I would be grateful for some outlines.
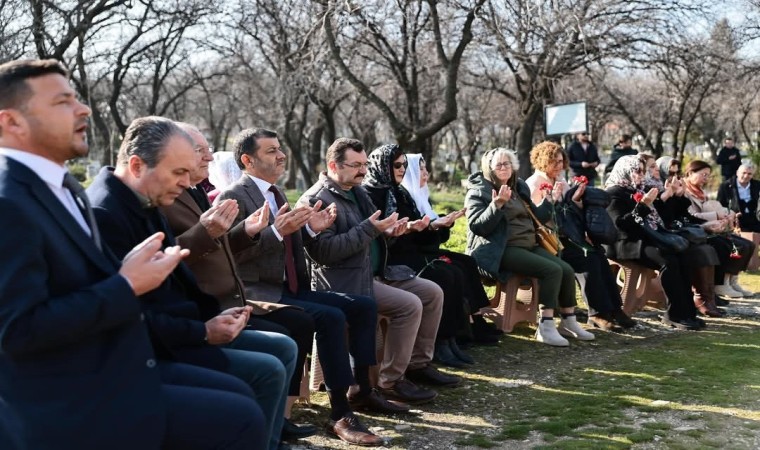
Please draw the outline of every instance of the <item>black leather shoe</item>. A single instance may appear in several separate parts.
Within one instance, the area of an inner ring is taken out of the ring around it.
[[[672,319],[664,317],[662,319],[662,323],[668,325],[673,328],[681,330],[695,330],[699,329],[699,324],[693,320],[689,319]]]
[[[624,328],[632,328],[636,326],[637,322],[625,313],[621,308],[617,310],[612,312],[612,317],[616,323]]]
[[[284,421],[281,436],[281,440],[293,440],[300,439],[312,436],[316,434],[318,430],[314,425],[309,424],[297,425],[287,418]]]
[[[430,402],[439,395],[433,390],[421,388],[417,386],[409,380],[402,378],[395,383],[390,389],[378,388],[378,390],[385,398],[400,401],[409,404],[420,404]]]
[[[474,365],[475,363],[474,359],[468,354],[462,351],[458,346],[455,339],[453,337],[449,339],[449,345],[452,353],[454,357],[468,365]]]
[[[724,306],[729,306],[730,302],[727,300],[721,297],[718,297],[716,294],[715,299],[715,303],[717,306],[721,306],[726,307]]]
[[[459,385],[462,381],[462,377],[444,374],[431,365],[418,369],[407,370],[406,377],[413,382],[429,384],[439,386],[454,386]]]
[[[450,341],[442,341],[444,342],[436,343],[434,351],[433,361],[440,364],[457,368],[463,368],[468,367],[466,363],[455,356],[450,345]]]
[[[387,400],[386,398],[375,389],[372,389],[369,394],[358,393],[353,395],[349,394],[348,399],[349,404],[353,410],[358,411],[374,412],[384,414],[408,413],[410,409],[409,405],[401,402]]]

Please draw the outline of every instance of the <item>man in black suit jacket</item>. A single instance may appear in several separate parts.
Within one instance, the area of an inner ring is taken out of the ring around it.
[[[754,171],[754,167],[749,164],[741,164],[734,175],[720,185],[717,196],[718,201],[724,206],[737,213],[742,213],[738,216],[740,229],[747,232],[760,232],[760,222],[758,219],[758,200],[760,197],[760,181],[753,179]]]
[[[597,147],[590,141],[588,132],[578,133],[576,140],[567,149],[569,164],[572,170],[574,176],[586,176],[590,185],[594,185],[597,177],[596,168],[600,162]]]
[[[220,313],[217,300],[201,290],[188,266],[182,261],[167,279],[156,289],[140,296],[151,329],[155,347],[162,349],[159,358],[171,359],[229,373],[245,381],[251,388],[267,419],[266,429],[261,431],[269,442],[269,450],[275,450],[279,447],[284,407],[287,396],[287,382],[295,369],[297,348],[292,339],[281,334],[256,331],[243,331],[249,319],[250,306],[230,308]],[[170,205],[189,185],[190,173],[195,164],[195,151],[192,139],[172,121],[161,117],[142,117],[134,120],[127,129],[117,159],[117,168],[104,167],[87,190],[105,241],[118,256],[125,254],[134,243],[157,231],[165,233],[167,245],[174,245],[174,237],[158,207]]]
[[[66,160],[87,155],[86,129],[90,109],[78,101],[69,83],[67,71],[55,60],[38,61],[15,61],[0,65],[0,223],[5,237],[0,242],[0,397],[16,420],[11,420],[12,447],[32,449],[116,449],[201,448],[227,444],[232,448],[242,448],[255,437],[262,418],[256,419],[257,405],[249,398],[232,392],[246,393],[246,386],[227,376],[204,382],[207,371],[176,364],[157,364],[137,297],[159,285],[185,255],[176,246],[160,251],[161,234],[148,237],[119,262],[101,242],[87,202],[64,168]],[[219,395],[231,403],[200,411],[195,419],[212,420],[219,414],[246,414],[235,429],[223,422],[207,436],[198,436],[195,430],[184,429],[192,424],[182,411]]]

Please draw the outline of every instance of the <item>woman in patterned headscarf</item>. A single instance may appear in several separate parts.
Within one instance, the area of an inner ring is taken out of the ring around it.
[[[430,221],[431,217],[420,215],[410,194],[401,184],[409,163],[401,148],[396,145],[384,145],[371,152],[368,158],[369,167],[363,183],[377,209],[381,210],[383,219],[397,211],[400,218],[408,218],[408,232],[389,243],[388,256],[388,263],[394,265],[406,265],[418,272],[418,276],[431,280],[440,286],[444,293],[444,304],[435,346],[434,359],[441,364],[457,367],[463,367],[474,362],[471,357],[460,350],[455,339],[457,332],[469,323],[468,317],[465,313],[465,275],[456,265],[452,264],[449,256],[422,250],[434,250],[444,237],[448,240],[448,228],[440,225],[440,220]]]
[[[660,271],[660,277],[666,296],[666,312],[662,319],[663,323],[678,329],[698,330],[706,324],[696,317],[696,309],[692,299],[691,282],[687,253],[675,253],[656,246],[648,237],[642,228],[646,226],[655,229],[665,228],[665,223],[658,213],[655,203],[662,202],[657,188],[650,188],[646,192],[642,191],[646,170],[645,162],[637,156],[621,156],[604,184],[612,198],[608,211],[618,229],[618,241],[607,247],[607,253],[610,258],[616,260],[632,260],[647,267]]]

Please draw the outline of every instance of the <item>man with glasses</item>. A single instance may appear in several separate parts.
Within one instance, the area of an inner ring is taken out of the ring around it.
[[[398,214],[394,213],[380,221],[380,214],[361,183],[367,173],[367,155],[361,142],[354,139],[340,138],[329,147],[326,154],[327,172],[321,174],[318,182],[304,193],[298,204],[313,204],[322,203],[337,207],[337,219],[315,239],[307,243],[307,250],[312,261],[312,271],[317,289],[327,289],[374,296],[379,312],[390,320],[385,343],[385,350],[378,381],[379,390],[387,397],[408,403],[422,403],[433,400],[437,395],[435,391],[418,387],[406,377],[431,384],[452,386],[461,383],[461,378],[443,374],[430,365],[434,350],[435,336],[440,320],[443,302],[442,292],[435,283],[417,278],[413,272],[385,270],[382,277],[376,277],[373,268],[383,262],[386,250],[385,237],[393,238],[406,232],[407,219],[398,220]],[[406,266],[390,266],[386,269],[391,269]]]
[[[596,168],[600,162],[597,148],[590,140],[589,134],[586,132],[576,134],[576,139],[568,148],[567,152],[570,166],[574,176],[584,176],[588,179],[589,185],[594,186],[597,176]]]
[[[291,209],[281,188],[275,185],[285,170],[286,158],[275,132],[263,129],[246,129],[239,133],[234,144],[235,160],[244,173],[241,178],[217,198],[221,200],[236,199],[239,210],[233,227],[263,206],[270,209],[268,226],[260,232],[258,240],[247,250],[236,255],[240,275],[244,284],[247,298],[296,306],[302,308],[313,317],[316,325],[316,342],[331,406],[330,418],[325,431],[349,443],[370,446],[383,445],[383,439],[368,430],[353,413],[347,397],[349,386],[359,384],[358,402],[362,407],[386,413],[403,412],[409,408],[392,404],[370,388],[369,367],[375,364],[375,334],[377,311],[374,300],[366,296],[312,291],[303,246],[334,222],[337,209],[333,206],[320,211],[321,203]],[[349,358],[349,347],[356,372],[352,374]],[[348,349],[346,345],[346,325],[348,329]]]

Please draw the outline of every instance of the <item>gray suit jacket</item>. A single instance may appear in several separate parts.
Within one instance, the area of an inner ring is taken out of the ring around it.
[[[282,296],[284,286],[283,282],[285,270],[285,244],[277,238],[270,226],[261,231],[259,240],[245,251],[235,255],[238,266],[240,276],[245,286],[246,297],[269,302],[279,302]],[[248,175],[244,173],[238,181],[233,184],[225,191],[220,194],[219,199],[235,199],[239,207],[239,213],[235,220],[233,227],[242,221],[248,216],[264,205],[265,199],[255,182]],[[310,285],[303,248],[303,238],[302,233],[296,232],[291,235],[298,280],[299,290],[309,289]],[[274,223],[274,216],[270,214],[269,222],[271,226]],[[285,195],[283,190],[277,187],[284,199]]]

